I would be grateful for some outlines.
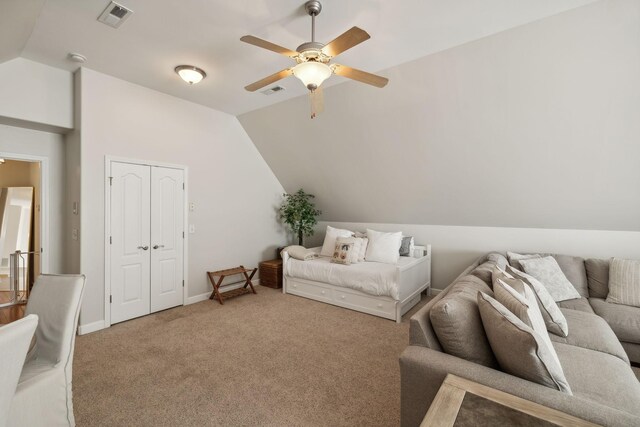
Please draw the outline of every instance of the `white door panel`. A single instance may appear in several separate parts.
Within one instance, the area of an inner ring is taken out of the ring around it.
[[[151,167],[151,312],[157,311],[183,304],[183,241],[184,191],[183,187],[184,179],[182,170],[158,167]]]
[[[124,163],[112,162],[111,167],[112,184],[111,189],[111,281],[111,324],[148,314],[150,307],[150,167]]]

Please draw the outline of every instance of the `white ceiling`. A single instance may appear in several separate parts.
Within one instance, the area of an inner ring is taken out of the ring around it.
[[[78,67],[67,59],[68,52],[80,52],[88,58],[86,67],[144,86],[236,115],[270,105],[305,93],[306,89],[292,76],[279,83],[287,90],[268,96],[244,91],[245,85],[291,65],[291,59],[238,41],[242,35],[251,34],[292,49],[310,39],[310,19],[305,13],[302,0],[121,0],[135,13],[117,30],[96,21],[109,0],[46,0],[43,7],[41,0],[3,0],[13,13],[2,13],[0,19],[0,62],[19,56],[71,71]],[[378,0],[324,0],[322,13],[316,20],[317,40],[326,43],[355,24],[368,31],[373,38],[339,56],[338,62],[368,71],[375,72],[498,32],[590,3],[596,0],[404,0],[400,1]],[[201,83],[191,87],[182,82],[172,70],[179,64],[196,65],[206,70],[208,77]],[[345,80],[335,75],[324,84],[333,85]]]

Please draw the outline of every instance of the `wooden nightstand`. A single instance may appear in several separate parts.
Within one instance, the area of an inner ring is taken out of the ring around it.
[[[260,285],[268,287],[277,289],[282,288],[283,263],[282,259],[273,259],[275,260],[264,261],[259,264]]]

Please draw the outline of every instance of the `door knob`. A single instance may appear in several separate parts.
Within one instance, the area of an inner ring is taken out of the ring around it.
[[[164,248],[164,245],[154,245],[153,248],[154,249]]]
[[[146,250],[145,251],[149,249],[149,246],[138,246],[138,249]]]

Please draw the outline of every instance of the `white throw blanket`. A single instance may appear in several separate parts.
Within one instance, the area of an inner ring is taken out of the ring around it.
[[[285,248],[283,251],[284,253],[286,251],[292,258],[304,261],[310,260],[318,257],[317,252],[313,251],[302,246],[293,245]]]

